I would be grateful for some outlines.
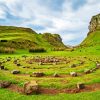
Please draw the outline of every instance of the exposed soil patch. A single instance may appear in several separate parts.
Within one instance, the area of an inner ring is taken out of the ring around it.
[[[47,88],[42,88],[42,86],[39,90],[39,93],[42,94],[52,94],[53,95],[61,93],[67,93],[71,94],[83,92],[89,92],[96,91],[100,90],[100,83],[95,83],[97,84],[87,85],[86,84],[85,88],[80,90],[76,88],[70,89],[61,89]],[[10,85],[7,89],[13,91],[14,92],[18,92],[22,94],[24,94],[24,90],[23,87],[20,87],[14,84]]]
[[[96,91],[100,90],[100,84],[98,82],[97,84],[87,85],[86,84],[85,88],[80,90],[76,88],[70,89],[54,89],[42,88],[40,89],[40,93],[45,94],[52,94],[65,93],[74,94],[74,93],[87,92]]]
[[[23,87],[19,87],[18,85],[12,84],[6,89],[13,91],[14,92],[24,93],[24,91]]]
[[[30,76],[30,74],[15,74],[18,76],[25,76],[23,77],[27,76]]]

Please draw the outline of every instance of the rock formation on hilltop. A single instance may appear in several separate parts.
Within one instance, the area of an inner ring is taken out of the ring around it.
[[[100,14],[97,15],[92,17],[91,21],[90,22],[89,28],[89,32],[93,32],[99,29],[100,29]]]

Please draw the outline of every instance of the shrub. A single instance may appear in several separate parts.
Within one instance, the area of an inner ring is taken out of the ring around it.
[[[34,52],[32,53],[37,52],[45,52],[47,51],[43,48],[32,48],[28,50],[30,51],[28,52]]]
[[[7,42],[7,40],[1,40],[1,42]]]
[[[11,54],[15,52],[15,49],[14,48],[6,47],[0,47],[0,53],[7,53]]]

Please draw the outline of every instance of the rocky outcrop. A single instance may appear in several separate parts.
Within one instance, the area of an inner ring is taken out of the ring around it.
[[[63,48],[67,47],[63,44],[62,39],[59,34],[55,34],[47,33],[43,33],[42,35],[43,39],[49,43],[51,45],[55,47],[59,47],[62,48],[63,46]]]
[[[91,21],[90,22],[89,29],[89,33],[92,32],[96,31],[96,30],[100,29],[100,14],[97,15],[92,17]]]

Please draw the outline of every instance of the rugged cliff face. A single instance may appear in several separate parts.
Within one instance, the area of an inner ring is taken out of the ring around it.
[[[100,14],[97,15],[92,17],[91,21],[90,22],[89,28],[89,32],[93,32],[97,30],[100,30]]]

